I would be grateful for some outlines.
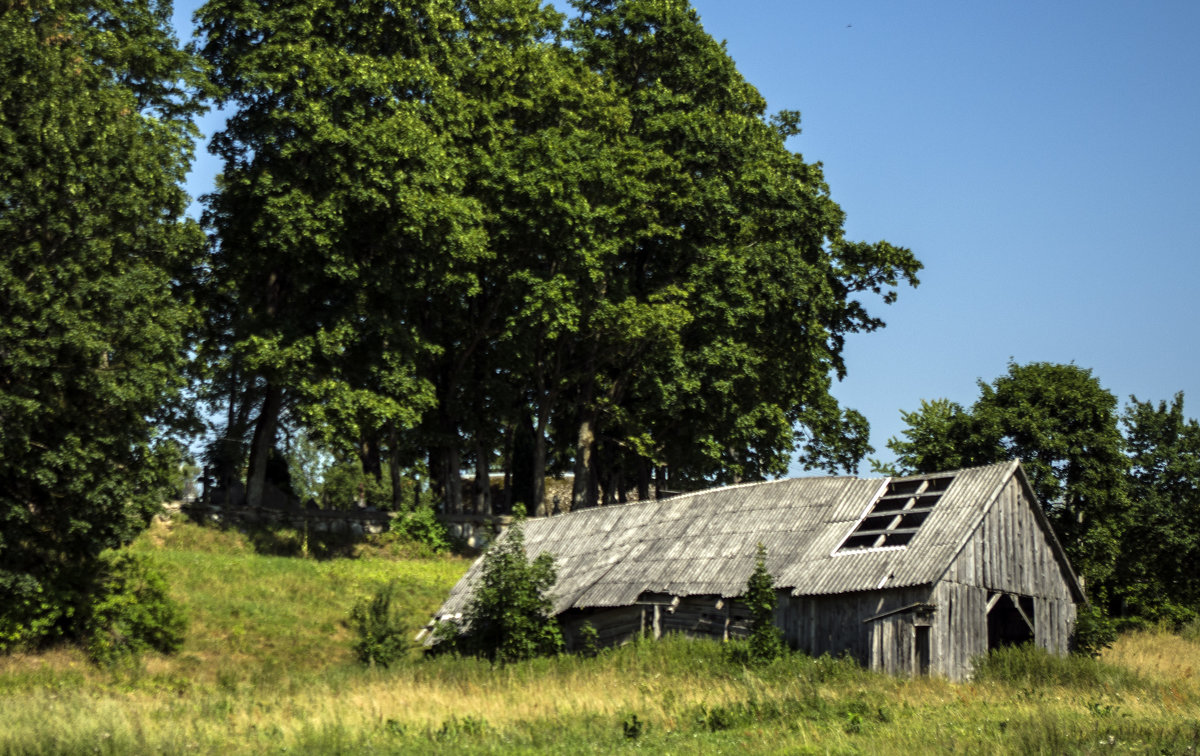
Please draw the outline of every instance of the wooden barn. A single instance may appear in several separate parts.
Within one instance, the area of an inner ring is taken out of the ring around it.
[[[559,571],[553,599],[569,647],[578,643],[578,631],[585,622],[597,629],[601,645],[621,644],[641,634],[681,633],[722,638],[746,634],[748,614],[738,600],[753,569],[757,543],[765,545],[779,598],[776,619],[790,645],[814,655],[848,653],[868,667],[896,674],[937,674],[961,681],[971,674],[971,659],[1001,645],[1030,642],[1056,653],[1065,653],[1083,591],[1018,461],[995,465],[905,478],[814,477],[741,485],[686,494],[664,500],[590,509],[525,522],[526,549],[531,557],[543,552],[553,553]],[[454,588],[435,619],[460,620],[483,561],[479,561]]]

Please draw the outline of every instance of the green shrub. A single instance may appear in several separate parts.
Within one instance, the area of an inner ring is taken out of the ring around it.
[[[641,736],[647,728],[646,722],[642,720],[635,714],[631,714],[622,720],[622,728],[625,739],[635,740]]]
[[[352,609],[350,619],[351,628],[357,637],[353,647],[359,661],[370,666],[378,665],[388,667],[402,659],[410,646],[407,629],[403,622],[403,610],[395,601],[399,586],[393,581],[383,586],[371,597],[360,600]]]
[[[752,622],[749,638],[749,658],[752,663],[767,663],[780,657],[784,650],[781,632],[775,622],[775,612],[777,601],[773,579],[766,567],[766,550],[761,541],[757,547],[755,568],[748,581],[743,600],[751,612]]]
[[[175,652],[182,646],[188,623],[181,606],[169,596],[165,577],[148,556],[123,550],[104,554],[84,623],[85,647],[90,657],[97,662],[110,664],[151,650],[167,653]]]
[[[1078,607],[1075,627],[1071,638],[1070,645],[1072,653],[1098,658],[1101,651],[1105,648],[1111,647],[1117,636],[1115,624],[1097,602]]]
[[[433,508],[428,506],[419,506],[394,518],[389,532],[424,547],[434,554],[446,553],[450,548],[450,536],[444,524],[439,520]]]
[[[38,579],[29,574],[0,571],[0,653],[36,646],[62,636],[64,622],[73,612],[72,606],[78,601],[47,581]]]
[[[598,655],[600,651],[598,630],[590,621],[586,621],[579,627],[579,643],[580,651],[586,656],[593,657]]]
[[[553,556],[543,553],[531,562],[525,552],[522,526],[519,520],[484,554],[482,571],[470,602],[465,611],[463,632],[457,639],[457,647],[465,652],[504,662],[514,661],[560,652],[563,646],[562,634],[553,613],[553,604],[548,594],[556,578]]]

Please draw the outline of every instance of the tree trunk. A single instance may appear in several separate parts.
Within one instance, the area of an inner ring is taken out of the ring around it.
[[[515,427],[512,430],[512,478],[510,502],[514,505],[520,504],[526,514],[535,516],[539,514],[533,496],[534,485],[536,478],[536,471],[533,465],[533,451],[534,441],[530,421],[526,413],[521,413]]]
[[[457,444],[453,443],[445,449],[445,471],[444,475],[445,495],[445,510],[448,514],[459,515],[463,513],[461,469],[461,458]]]
[[[439,447],[428,449],[428,470],[430,481],[431,504],[436,508],[440,505],[442,512],[448,514],[445,508],[446,498],[446,487],[445,450]]]
[[[547,411],[539,407],[533,439],[532,462],[532,505],[537,516],[545,516],[549,514],[549,504],[546,500],[545,488],[547,446],[546,439]]]
[[[359,448],[359,454],[364,474],[369,475],[374,478],[377,483],[382,481],[382,469],[380,449],[377,436],[373,434],[362,437]]]
[[[514,428],[508,426],[503,433],[503,487],[500,500],[493,503],[495,512],[499,514],[507,514],[512,512],[513,459],[514,445]]]
[[[475,457],[476,466],[472,499],[472,509],[475,514],[490,515],[490,483],[489,466],[486,452],[482,443],[476,442]]]
[[[274,444],[279,415],[281,410],[283,390],[275,385],[269,384],[266,389],[263,405],[260,411],[250,451],[246,502],[247,506],[262,507],[266,482],[267,463]]]
[[[389,472],[392,491],[391,496],[391,509],[398,512],[404,509],[399,445],[398,436],[394,422],[388,424],[388,450]]]
[[[650,462],[643,458],[638,458],[638,470],[637,492],[639,501],[647,501],[650,497],[650,489],[651,477]]]
[[[588,414],[580,422],[577,440],[572,493],[572,511],[596,506],[596,495],[597,481],[595,481],[594,468],[595,436],[592,417]]]

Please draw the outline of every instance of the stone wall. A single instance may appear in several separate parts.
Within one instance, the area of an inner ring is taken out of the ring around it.
[[[290,527],[299,530],[307,529],[311,532],[343,534],[361,537],[367,534],[383,533],[390,528],[392,513],[364,509],[344,510],[330,510],[296,507],[279,508],[259,507],[225,507],[197,502],[182,505],[179,510],[198,521],[237,526],[242,525],[260,525]]]

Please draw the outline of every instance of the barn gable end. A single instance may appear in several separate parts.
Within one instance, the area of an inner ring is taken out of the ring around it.
[[[971,660],[997,646],[1021,641],[1027,631],[1031,642],[1051,652],[1065,652],[1074,627],[1076,602],[1085,601],[1080,586],[1022,470],[1017,466],[989,506],[984,509],[977,524],[933,590],[930,601],[937,606],[933,653],[935,670],[953,679],[963,679],[971,673]]]

